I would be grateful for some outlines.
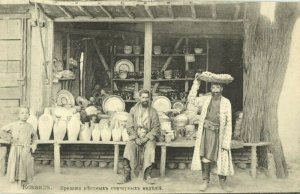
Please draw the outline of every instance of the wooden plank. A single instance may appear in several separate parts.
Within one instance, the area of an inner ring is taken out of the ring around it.
[[[0,4],[4,4],[5,5],[9,4],[10,5],[15,5],[13,4],[18,5],[27,5],[31,2],[28,0],[0,0]]]
[[[144,7],[147,13],[151,19],[154,19],[155,18],[149,6],[144,5]]]
[[[168,58],[164,64],[161,70],[161,71],[165,71],[173,58],[171,55],[169,58],[168,56]],[[179,38],[179,39],[175,45],[174,49],[174,53],[176,49],[178,49],[181,44],[183,40],[183,38]],[[159,82],[158,82],[154,85],[153,90],[152,92],[156,92],[157,89],[159,85]]]
[[[0,107],[0,113],[3,114],[1,113],[12,114],[18,114],[19,110],[19,107],[8,107],[10,108],[6,107],[8,108],[4,107]]]
[[[6,60],[2,60],[4,61],[0,61],[0,73],[6,73],[7,71],[7,62],[9,61]]]
[[[0,14],[0,18],[1,20],[14,19],[27,18],[31,18],[31,14],[27,13],[22,13],[24,14]]]
[[[7,59],[10,60],[22,60],[22,41],[20,40],[10,40],[6,42],[7,55]]]
[[[37,3],[36,5],[39,9],[41,13],[42,11],[42,14],[46,16],[48,18],[52,20],[53,20],[53,17],[48,14],[41,5]]]
[[[13,87],[11,88],[0,88],[0,99],[20,99],[21,97],[21,91],[19,87]]]
[[[54,145],[54,169],[56,174],[59,174],[60,172],[60,145],[56,143]]]
[[[168,6],[168,13],[170,17],[174,19],[175,18],[172,7],[169,3]]]
[[[137,57],[135,59],[135,72],[139,72],[139,67],[140,59],[141,58]],[[139,90],[139,83],[137,82],[135,82],[135,91],[138,92]],[[135,40],[135,44],[138,45],[139,45],[139,37],[136,37]]]
[[[67,45],[66,50],[67,48],[66,53],[66,69],[69,70],[69,66],[70,52],[70,46],[71,42],[70,37],[70,33],[67,33],[67,38],[66,42],[67,40]]]
[[[187,81],[185,81],[185,92],[188,92],[189,90],[189,82]],[[188,71],[189,69],[189,61],[188,63],[185,59],[185,71]],[[189,39],[187,38],[185,38],[185,45],[189,46],[187,45],[189,45]]]
[[[148,22],[146,22],[145,25],[145,30],[144,55],[144,89],[151,90],[151,76],[152,58],[152,23]]]
[[[21,73],[21,61],[8,61],[7,66],[7,72],[10,73]]]
[[[223,19],[203,18],[196,18],[196,19],[188,17],[180,17],[172,18],[168,17],[158,18],[141,17],[132,19],[131,18],[123,17],[115,17],[114,19],[107,17],[98,17],[92,18],[84,16],[85,17],[79,16],[77,17],[71,18],[59,17],[54,19],[55,22],[130,22],[134,23],[139,22],[189,22],[202,22],[223,23],[242,23],[245,21],[242,19],[233,20],[231,19]]]
[[[130,19],[134,19],[134,17],[127,7],[125,6],[123,1],[121,1],[122,7],[124,11]]]
[[[100,7],[99,5],[100,8],[110,19],[114,18],[106,9],[105,7],[104,9],[104,7],[100,5]]]
[[[256,146],[252,146],[251,149],[251,174],[252,178],[256,179],[254,178],[256,178],[256,169],[257,159],[256,150]]]
[[[8,54],[7,45],[7,41],[5,40],[0,40],[0,60],[8,60],[8,56],[7,58]]]
[[[78,7],[80,10],[81,11],[86,15],[92,18],[94,17],[85,7],[79,6]]]
[[[0,100],[0,107],[19,107],[19,104],[20,106],[19,100]],[[1,113],[0,115],[0,120],[4,120],[5,119],[1,119],[1,116],[3,116]],[[14,114],[6,114],[9,115],[16,115]]]
[[[20,86],[20,84],[18,80],[12,79],[4,79],[0,81],[0,88],[3,87],[16,87]]]
[[[6,38],[9,39],[22,39],[22,33],[21,24],[21,20],[19,19],[10,19],[9,21],[8,19],[7,34]]]
[[[61,6],[58,6],[59,9],[69,18],[74,18],[70,12],[65,8]]]
[[[11,79],[16,80],[20,79],[21,75],[20,73],[0,73],[0,80],[4,80],[7,79],[7,80]]]
[[[233,18],[234,19],[238,19],[239,14],[241,6],[240,8],[240,5],[236,4],[238,5],[235,5],[235,12]]]
[[[113,170],[116,175],[118,171],[119,156],[119,145],[114,145],[114,165]]]

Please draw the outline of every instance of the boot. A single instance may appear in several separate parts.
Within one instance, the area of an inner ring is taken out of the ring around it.
[[[151,184],[155,184],[154,180],[151,178],[152,169],[152,165],[147,168],[146,169],[144,173],[144,179],[146,183]]]
[[[131,181],[131,171],[130,164],[129,160],[125,159],[123,159],[123,164],[124,174],[120,181],[119,180],[118,184],[123,184]]]
[[[205,191],[207,190],[210,179],[210,163],[206,163],[202,162],[202,176],[203,182],[200,186],[200,191],[204,192]]]
[[[221,189],[226,192],[232,192],[233,191],[231,187],[226,184],[226,176],[220,175],[219,176],[219,181]]]

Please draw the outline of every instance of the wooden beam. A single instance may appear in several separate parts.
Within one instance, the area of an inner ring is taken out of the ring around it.
[[[80,10],[81,11],[88,16],[92,18],[94,17],[87,9],[81,6],[78,6],[78,7]]]
[[[64,12],[65,15],[69,18],[74,18],[70,12],[68,10],[61,6],[58,6],[59,9]]]
[[[130,22],[128,23],[133,22],[133,23],[138,22],[144,23],[145,22],[180,22],[178,21],[185,22],[215,22],[234,23],[243,23],[243,19],[232,20],[228,19],[222,19],[202,18],[198,18],[194,19],[189,17],[183,17],[169,18],[171,17],[165,18],[155,18],[153,19],[148,17],[146,18],[136,18],[132,19],[124,17],[117,17],[113,19],[106,17],[97,17],[93,18],[87,17],[81,17],[69,18],[61,17],[59,18],[55,18],[54,21],[57,22]]]
[[[107,8],[104,8],[104,7],[100,5],[101,6],[99,6],[102,11],[111,19],[114,17],[105,9]]]
[[[120,3],[122,3],[122,7],[125,12],[130,19],[134,19],[134,17],[127,7],[125,6],[123,1]]]
[[[39,7],[40,12],[41,12],[48,18],[52,20],[53,20],[53,17],[46,13],[43,7],[39,4],[37,4],[38,9]]]
[[[147,22],[146,24],[145,22],[145,29],[144,52],[144,89],[151,90],[151,76],[152,58],[152,24],[151,22]]]
[[[212,13],[212,18],[215,19],[217,18],[216,5],[217,4],[213,4],[211,5]]]
[[[23,13],[25,14],[0,14],[0,19],[15,19],[26,18],[30,18],[32,17],[31,14],[27,13]]]
[[[59,6],[101,6],[99,5],[106,6],[121,6],[121,5],[120,1],[113,0],[97,1],[80,1],[76,0],[72,1],[66,0],[58,0],[60,1],[54,0],[29,0],[30,2],[35,3],[35,2],[45,4]],[[165,6],[167,1],[170,5],[177,6],[186,5],[187,7],[190,3],[190,1],[186,0],[177,0],[169,1],[164,0],[158,1],[142,0],[144,1],[123,1],[124,5],[127,6],[137,6],[141,5],[141,6],[145,5],[150,6]],[[227,1],[208,1],[190,0],[196,5],[200,5],[225,4],[229,4],[229,2]],[[234,4],[237,2],[233,2],[230,4]]]
[[[234,19],[238,19],[239,14],[241,6],[240,8],[240,5],[236,4],[238,5],[235,5],[235,12],[233,18]]]
[[[195,19],[196,19],[197,15],[196,17],[196,12],[194,4],[191,2],[190,6],[191,8],[192,18]]]
[[[70,37],[70,33],[67,33],[67,46],[66,50],[67,48],[66,53],[66,69],[69,70],[70,66],[69,67],[70,52],[71,42]]]
[[[155,18],[149,6],[144,5],[144,7],[147,13],[151,19],[154,19]]]
[[[26,5],[30,4],[29,0],[0,0],[0,6],[1,4],[10,5]]]
[[[169,3],[168,6],[168,13],[171,18],[175,18],[174,15],[172,7]]]
[[[172,56],[168,57],[168,58],[164,64],[161,70],[161,71],[165,71],[166,70],[168,66],[171,62],[173,58],[173,56]],[[183,40],[183,38],[179,38],[175,45],[173,53],[175,53],[175,50],[178,49],[181,44]],[[155,93],[159,85],[159,82],[156,82],[154,86],[152,92]]]

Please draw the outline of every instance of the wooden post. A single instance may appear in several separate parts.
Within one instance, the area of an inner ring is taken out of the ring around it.
[[[118,173],[118,169],[119,155],[119,146],[120,145],[116,144],[114,146],[114,165],[113,170],[116,175]]]
[[[251,174],[252,178],[254,178],[255,180],[256,176],[256,171],[257,159],[256,150],[256,146],[254,145],[252,146],[251,147]]]
[[[56,174],[59,174],[60,172],[60,144],[57,142],[53,144],[54,146],[54,169]]]
[[[206,55],[206,69],[204,70],[208,71],[209,69],[209,48],[210,50],[209,45],[209,41],[207,38],[206,43],[206,50],[207,48]],[[209,83],[205,82],[205,91],[207,94],[208,90],[208,84]]]
[[[135,59],[135,72],[139,73],[137,72],[139,72],[139,68],[140,58],[137,56]],[[139,83],[137,82],[135,82],[135,91],[139,91]],[[136,45],[139,45],[139,37],[136,37],[135,42]]]
[[[150,22],[146,22],[145,25],[145,38],[144,61],[144,89],[151,90],[151,75],[152,57],[152,23]]]
[[[67,43],[66,58],[66,68],[68,71],[70,67],[69,66],[70,52],[70,41],[71,43],[70,38],[70,33],[67,33]]]
[[[82,71],[84,72],[81,73],[82,77],[81,80],[82,78],[82,93],[81,95],[85,96],[86,92],[85,93],[86,81],[86,67],[87,63],[88,49],[88,41],[86,38],[84,41],[84,58]]]
[[[189,81],[185,81],[185,92],[188,92],[189,88]],[[189,70],[189,61],[188,63],[185,59],[185,71]],[[189,44],[189,39],[187,38],[185,38],[185,45],[188,46]]]
[[[162,146],[161,147],[161,154],[160,169],[160,174],[161,176],[165,176],[165,172],[166,160],[166,146],[164,145]]]

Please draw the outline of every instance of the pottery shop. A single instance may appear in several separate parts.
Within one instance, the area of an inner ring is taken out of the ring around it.
[[[1,53],[1,110],[1,126],[16,118],[17,107],[24,104],[32,109],[30,120],[37,131],[40,139],[38,149],[35,155],[36,162],[45,165],[54,165],[55,172],[59,172],[61,167],[113,167],[115,172],[122,166],[119,160],[122,155],[125,143],[129,139],[125,128],[127,113],[138,100],[138,91],[143,88],[152,90],[152,104],[159,112],[162,129],[162,133],[157,147],[157,167],[161,169],[161,174],[165,175],[165,165],[170,169],[178,168],[183,169],[190,165],[197,122],[201,111],[187,102],[187,95],[190,90],[196,73],[207,71],[232,75],[234,82],[224,88],[224,96],[231,100],[237,140],[240,132],[243,103],[243,57],[244,26],[243,21],[245,5],[241,3],[201,3],[197,1],[126,1],[122,2],[112,1],[71,1],[29,0],[30,3],[7,5],[3,5],[0,23],[3,30],[0,35],[2,47],[7,47],[7,53]],[[238,142],[233,152],[234,162],[242,168],[249,167],[251,162],[251,149]],[[204,95],[209,91],[210,85],[203,81],[198,96]],[[166,150],[166,141],[170,146]],[[20,29],[17,33],[14,29]]]

